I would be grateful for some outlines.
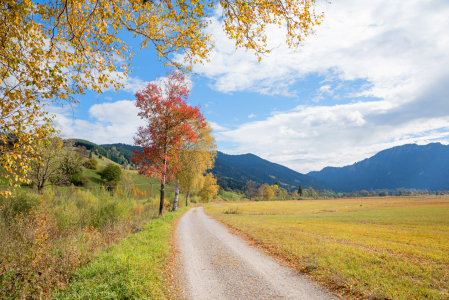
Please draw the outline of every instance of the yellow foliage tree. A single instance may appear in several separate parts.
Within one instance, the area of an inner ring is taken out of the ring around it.
[[[208,124],[204,127],[194,126],[198,138],[193,142],[185,141],[182,150],[180,157],[180,166],[179,171],[176,176],[180,189],[186,194],[186,206],[188,206],[189,197],[192,190],[200,188],[203,182],[204,174],[207,170],[212,168],[216,157],[216,146],[215,139],[212,134],[212,127]]]
[[[204,177],[203,186],[199,192],[200,193],[198,193],[201,198],[203,202],[210,202],[211,199],[218,193],[219,187],[216,183],[217,183],[217,179],[214,177],[212,173],[207,173]]]
[[[258,55],[268,52],[266,29],[268,24],[285,26],[287,44],[294,48],[309,34],[313,33],[312,27],[319,24],[324,14],[315,14],[315,0],[289,0],[281,1],[259,0],[240,1],[222,0],[203,0],[199,1],[179,0],[174,1],[126,0],[101,1],[97,0],[6,0],[1,3],[0,22],[0,159],[9,185],[14,186],[25,181],[30,162],[36,151],[38,142],[52,132],[51,120],[42,109],[46,103],[76,102],[74,95],[83,94],[87,88],[99,93],[106,89],[122,87],[121,79],[127,76],[127,69],[133,54],[130,47],[118,37],[120,32],[127,31],[141,38],[141,49],[151,44],[156,50],[158,56],[165,59],[167,64],[189,71],[193,64],[206,62],[213,47],[213,42],[210,35],[204,33],[204,28],[210,24],[210,17],[217,4],[221,6],[225,34],[234,40],[237,48],[241,47],[252,50]],[[182,55],[184,62],[174,61],[171,56],[176,53]]]
[[[263,197],[268,200],[270,200],[274,197],[275,193],[271,187],[267,184],[265,183],[263,186]]]

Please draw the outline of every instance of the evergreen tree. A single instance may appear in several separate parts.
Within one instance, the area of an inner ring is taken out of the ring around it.
[[[303,194],[303,189],[301,185],[299,185],[298,192],[298,193],[302,198]]]

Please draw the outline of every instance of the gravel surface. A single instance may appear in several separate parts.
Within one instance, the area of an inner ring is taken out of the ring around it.
[[[249,246],[243,239],[230,233],[223,225],[206,215],[202,208],[192,208],[180,219],[177,229],[177,245],[180,256],[178,262],[181,269],[184,291],[188,299],[290,299],[339,299],[306,277],[299,275],[292,269],[282,266],[259,250]]]

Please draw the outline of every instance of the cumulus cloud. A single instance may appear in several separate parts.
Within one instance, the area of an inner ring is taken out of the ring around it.
[[[98,144],[109,143],[122,143],[133,144],[133,137],[137,131],[138,126],[142,126],[146,123],[137,116],[139,110],[134,106],[134,101],[128,100],[123,100],[110,103],[95,104],[89,110],[89,120],[78,119],[69,109],[53,108],[49,111],[56,115],[55,122],[58,128],[64,136],[72,138],[79,138],[88,140]]]
[[[211,56],[211,63],[196,66],[193,70],[213,80],[213,89],[223,92],[245,91],[249,90],[265,94],[275,94],[292,95],[289,86],[311,74],[319,74],[334,79],[349,81],[362,78],[371,84],[359,94],[383,98],[390,97],[398,101],[406,100],[424,85],[444,72],[449,62],[447,53],[448,39],[447,29],[449,25],[449,4],[444,1],[435,0],[430,2],[410,1],[405,5],[399,0],[360,1],[352,0],[341,0],[330,5],[324,4],[320,6],[326,13],[326,17],[322,25],[316,28],[316,35],[308,37],[295,52],[283,45],[284,30],[277,27],[269,27],[268,31],[271,38],[271,46],[278,47],[259,64],[251,51],[234,50],[234,42],[226,38],[223,32],[221,23],[218,16],[212,18],[212,25],[208,29],[216,41],[216,46]]]
[[[249,117],[247,118],[252,118],[257,116],[253,114],[251,114],[247,116]]]
[[[230,129],[225,127],[224,127],[214,122],[211,122],[210,120],[209,124],[213,127],[211,128],[215,131],[225,131]]]

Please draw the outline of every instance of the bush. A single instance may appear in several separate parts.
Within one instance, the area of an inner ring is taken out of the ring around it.
[[[26,191],[19,191],[18,194],[13,197],[4,198],[0,198],[0,212],[2,217],[5,221],[9,221],[13,220],[16,216],[21,215],[28,215],[31,210],[35,207],[39,206],[40,201],[40,197],[37,195],[29,193]]]
[[[71,177],[70,182],[71,183],[76,186],[82,186],[86,187],[89,185],[89,181],[86,176],[80,175],[82,174],[76,173],[78,174],[75,174]]]
[[[95,170],[97,170],[98,166],[98,162],[93,158],[90,159],[84,162],[84,166],[88,169]]]
[[[50,299],[52,292],[67,285],[79,267],[88,263],[93,259],[96,251],[119,241],[131,232],[138,232],[151,217],[151,206],[145,201],[121,197],[111,197],[105,189],[95,190],[83,190],[73,187],[66,188],[46,188],[42,196],[35,194],[35,189],[25,189],[15,192],[14,197],[0,198],[0,299]]]
[[[110,163],[102,170],[98,173],[101,175],[101,179],[105,181],[106,182],[110,181],[114,181],[119,182],[121,177],[121,171],[120,166]]]

